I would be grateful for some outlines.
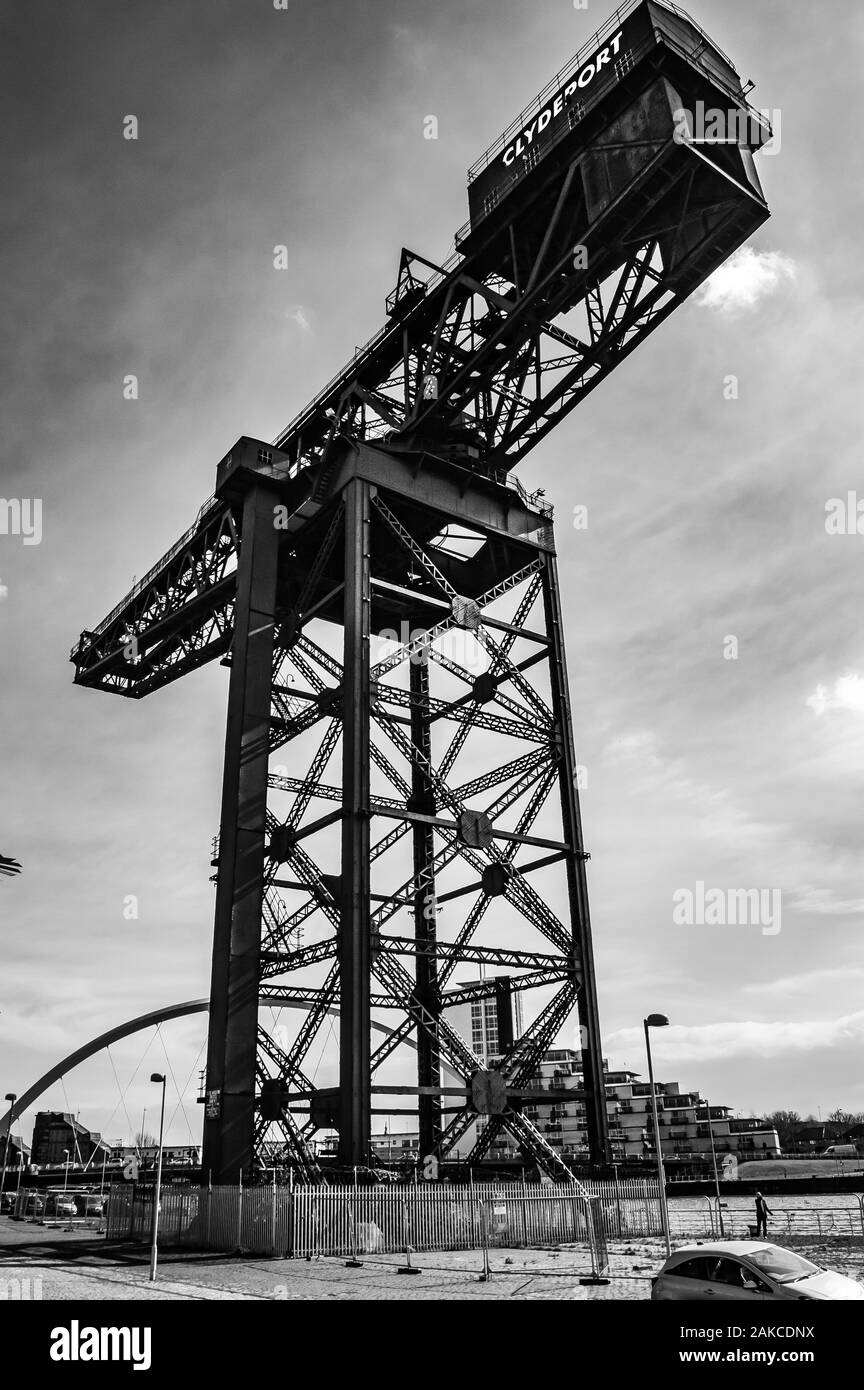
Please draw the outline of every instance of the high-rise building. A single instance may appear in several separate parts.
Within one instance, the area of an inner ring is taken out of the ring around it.
[[[507,977],[499,977],[500,985],[495,994],[482,999],[454,1005],[447,1010],[447,1020],[472,1047],[475,1055],[488,1066],[501,1055],[512,1040],[520,1036],[523,1028],[522,1005],[521,995],[507,987]],[[460,982],[458,988],[467,988],[478,985],[483,981]]]

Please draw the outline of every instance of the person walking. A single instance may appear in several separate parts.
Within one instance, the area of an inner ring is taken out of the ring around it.
[[[757,1191],[755,1195],[756,1221],[756,1236],[757,1240],[761,1236],[767,1238],[767,1218],[773,1214],[767,1205],[767,1203],[761,1193]]]

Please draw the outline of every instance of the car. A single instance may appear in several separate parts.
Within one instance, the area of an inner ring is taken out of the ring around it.
[[[826,1158],[855,1158],[858,1156],[855,1144],[852,1143],[831,1144],[822,1152],[821,1157]]]
[[[14,1212],[17,1199],[17,1193],[13,1191],[8,1191],[0,1193],[0,1213],[10,1215]]]
[[[856,1280],[821,1268],[798,1254],[766,1241],[731,1240],[682,1247],[673,1252],[652,1282],[651,1301],[742,1301],[825,1300],[864,1301],[864,1286]]]
[[[48,1195],[45,1213],[47,1217],[64,1218],[75,1217],[77,1213],[76,1203],[73,1196],[60,1193],[56,1194],[52,1193]]]

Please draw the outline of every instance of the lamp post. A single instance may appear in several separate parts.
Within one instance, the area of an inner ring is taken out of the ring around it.
[[[721,1238],[725,1238],[717,1164],[710,1102],[706,1100],[706,1106],[708,1127],[713,1167],[719,1226]]]
[[[163,1074],[153,1073],[150,1078],[151,1082],[162,1085],[159,1140],[156,1180],[154,1196],[149,1278],[151,1282],[155,1281],[157,1261],[158,1222],[160,1198],[163,1145],[166,1078]]]
[[[669,1018],[660,1014],[650,1014],[644,1021],[644,1027],[655,1138],[662,1219],[667,1257],[671,1254],[671,1246],[669,1220],[665,1183],[665,1172],[663,1162],[661,1138],[649,1034],[649,1028],[669,1026]]]
[[[2,1172],[2,1180],[0,1180],[0,1193],[5,1192],[5,1182],[8,1159],[9,1147],[12,1136],[12,1127],[14,1116],[14,1103],[17,1098],[16,1093],[7,1093],[4,1098],[10,1103],[9,1122],[5,1138]]]
[[[63,1150],[64,1158],[64,1194],[66,1194],[68,1183],[69,1156],[70,1152],[67,1148]]]

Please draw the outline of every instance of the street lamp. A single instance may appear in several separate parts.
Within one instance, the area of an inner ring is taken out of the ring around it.
[[[160,1198],[163,1145],[166,1080],[165,1074],[153,1073],[150,1078],[151,1082],[161,1084],[162,1089],[161,1102],[159,1141],[156,1180],[154,1198],[149,1278],[151,1282],[155,1281],[157,1260],[158,1221]]]
[[[66,1194],[68,1183],[69,1156],[70,1152],[67,1148],[63,1150],[64,1160],[64,1194]]]
[[[713,1166],[715,1188],[720,1234],[721,1238],[725,1238],[719,1182],[710,1102],[706,1099],[706,1106],[708,1127]]]
[[[662,1219],[667,1257],[671,1255],[671,1246],[668,1207],[667,1203],[661,1138],[651,1052],[649,1031],[650,1027],[662,1027],[670,1025],[668,1017],[660,1014],[650,1014],[644,1021],[644,1027],[654,1127]]]
[[[0,1193],[5,1192],[5,1181],[8,1158],[9,1147],[12,1135],[12,1127],[14,1116],[14,1103],[17,1098],[16,1093],[7,1093],[5,1097],[6,1101],[10,1102],[9,1121],[5,1138],[2,1174],[2,1180],[0,1180]]]

